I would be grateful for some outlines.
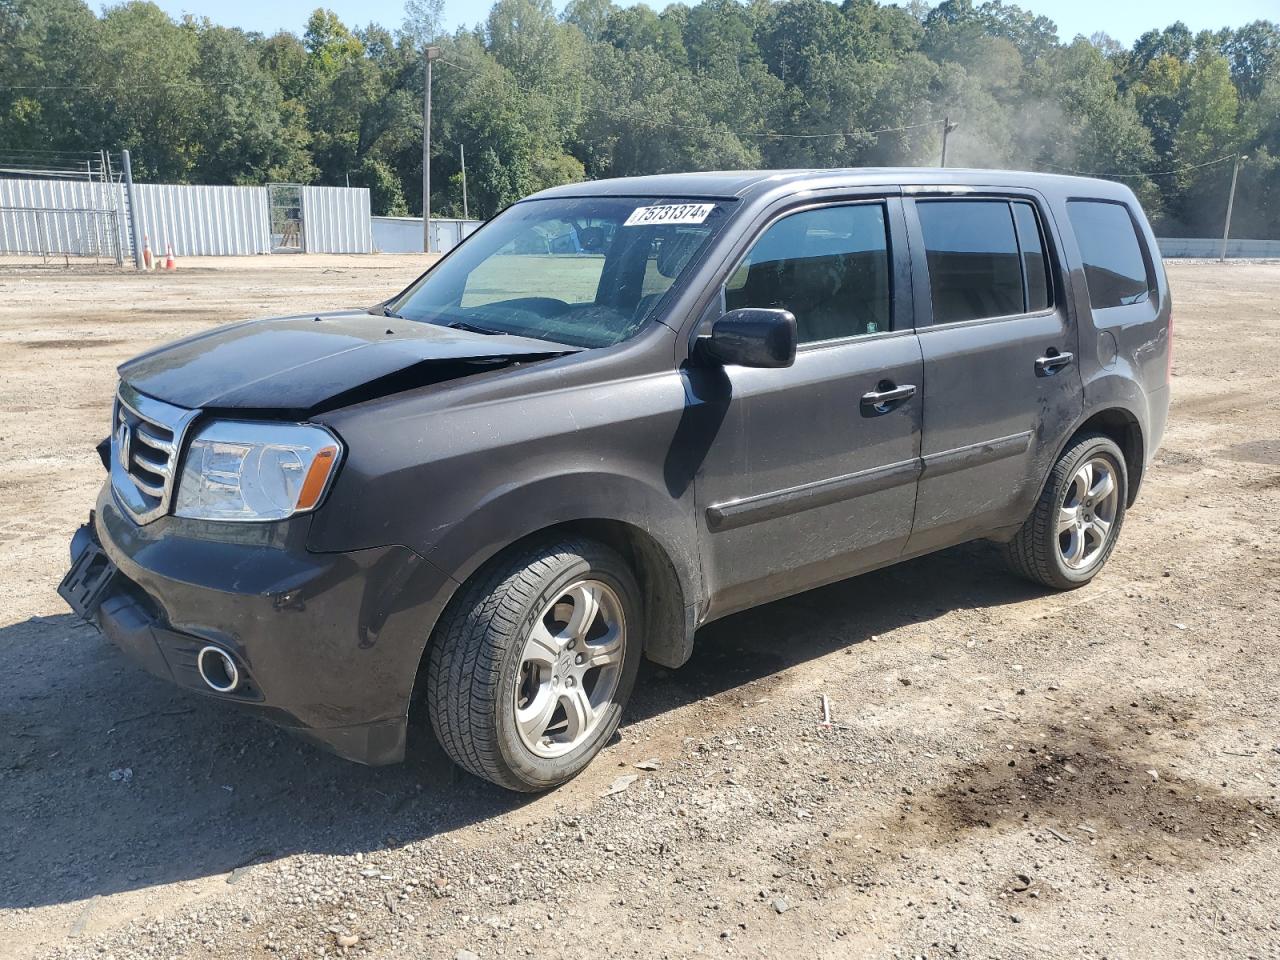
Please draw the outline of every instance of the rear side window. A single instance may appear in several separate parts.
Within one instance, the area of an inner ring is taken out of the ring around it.
[[[890,329],[889,253],[885,207],[877,202],[814,209],[785,216],[768,228],[725,284],[725,303],[728,310],[750,307],[785,309],[795,314],[801,344],[875,333]]]
[[[924,240],[931,287],[934,323],[939,324],[1018,314],[1025,311],[1023,276],[1013,216],[1008,202],[1000,200],[943,200],[917,202],[917,209]]]
[[[1073,200],[1067,203],[1069,216],[1083,260],[1092,309],[1100,309],[1143,302],[1149,298],[1152,284],[1147,265],[1131,214],[1124,204],[1102,201]]]

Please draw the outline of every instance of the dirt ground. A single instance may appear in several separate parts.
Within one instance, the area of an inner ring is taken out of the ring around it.
[[[148,347],[234,318],[371,303],[412,279],[420,256],[184,262],[175,276],[0,268],[0,834],[0,957],[792,957],[1280,957],[1280,376],[1280,264],[1172,262],[1176,325],[1174,401],[1169,432],[1107,570],[1086,590],[1051,595],[1007,575],[990,545],[973,544],[770,605],[702,630],[693,662],[677,672],[646,667],[621,734],[577,781],[545,797],[516,797],[454,772],[441,758],[375,770],[331,758],[257,721],[172,688],[128,664],[93,628],[76,624],[55,593],[73,528],[84,519],[103,477],[92,446],[107,430],[115,364]],[[822,694],[829,696],[835,725],[820,728]]]

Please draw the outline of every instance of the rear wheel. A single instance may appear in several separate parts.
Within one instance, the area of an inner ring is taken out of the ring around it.
[[[428,664],[427,691],[429,716],[443,748],[462,768],[509,789],[533,792],[557,786],[580,772],[613,735],[634,682],[642,647],[640,596],[633,574],[618,553],[594,541],[573,539],[530,545],[497,559],[466,584],[438,625]]]
[[[1127,473],[1122,452],[1110,438],[1100,434],[1085,434],[1074,440],[1058,459],[1038,503],[1015,537],[1004,546],[1005,558],[1013,571],[1035,582],[1056,589],[1074,589],[1091,581],[1102,568],[1115,546],[1125,514],[1127,495]]]

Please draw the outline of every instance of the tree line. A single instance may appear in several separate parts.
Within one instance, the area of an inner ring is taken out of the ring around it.
[[[1129,48],[1101,34],[1065,40],[1051,20],[998,0],[882,5],[872,0],[705,0],[697,5],[619,6],[608,0],[572,0],[559,16],[549,0],[497,0],[483,24],[449,34],[441,29],[443,0],[409,0],[402,25],[350,27],[328,10],[316,9],[300,32],[266,36],[190,17],[175,21],[150,2],[127,2],[96,13],[82,0],[0,0],[0,153],[130,148],[137,179],[160,182],[253,184],[278,181],[369,187],[375,214],[420,213],[424,46],[435,44],[432,211],[460,217],[463,203],[459,146],[465,146],[470,212],[484,218],[537,189],[581,179],[698,169],[938,164],[944,117],[952,120],[947,164],[1081,172],[1121,178],[1138,192],[1163,234],[1204,236],[1220,233],[1235,154],[1243,155],[1233,235],[1280,239],[1280,24],[1268,21],[1194,34],[1182,22],[1146,32]]]

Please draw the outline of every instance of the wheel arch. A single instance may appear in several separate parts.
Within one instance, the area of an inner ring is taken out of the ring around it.
[[[1128,483],[1126,507],[1132,507],[1145,473],[1145,441],[1140,421],[1133,412],[1122,406],[1111,406],[1090,413],[1080,422],[1063,443],[1054,459],[1055,463],[1065,449],[1082,433],[1101,433],[1117,444],[1124,456]]]
[[[665,666],[678,667],[689,657],[694,620],[691,609],[694,604],[670,550],[650,531],[633,522],[609,516],[581,516],[554,522],[529,531],[472,559],[462,576],[458,576],[459,585],[454,594],[484,568],[506,555],[526,548],[532,543],[567,536],[578,536],[595,540],[617,551],[630,566],[640,584],[647,615],[645,656]]]
[[[1115,442],[1124,456],[1128,487],[1125,508],[1132,507],[1145,473],[1146,443],[1141,420],[1133,410],[1119,403],[1112,403],[1085,412],[1064,435],[1053,456],[1049,461],[1035,490],[1036,500],[1031,501],[1033,505],[1042,494],[1052,475],[1055,466],[1064,453],[1082,433],[1095,432],[1106,436]],[[1015,525],[997,532],[991,539],[1003,542],[1015,535],[1021,524],[1021,520]]]
[[[418,663],[409,709],[410,731],[423,729],[425,676],[440,624],[446,620],[452,606],[464,592],[463,588],[492,564],[509,554],[526,549],[534,543],[569,537],[592,539],[615,550],[631,568],[640,586],[646,618],[644,656],[655,663],[674,668],[683,664],[690,656],[696,624],[696,603],[687,598],[687,591],[669,551],[649,532],[634,523],[607,517],[580,517],[551,524],[529,532],[506,543],[469,565],[469,572],[453,588],[423,647]]]

